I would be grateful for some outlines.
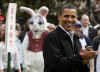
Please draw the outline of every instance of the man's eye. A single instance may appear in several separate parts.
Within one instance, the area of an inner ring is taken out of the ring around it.
[[[72,15],[71,18],[75,18],[77,16]]]
[[[71,15],[66,15],[63,17],[65,17],[69,18],[70,16]]]
[[[63,17],[70,18],[68,17],[74,18],[77,16],[71,15],[66,15]]]

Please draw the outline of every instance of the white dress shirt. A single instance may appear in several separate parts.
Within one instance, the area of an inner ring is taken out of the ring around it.
[[[73,41],[74,31],[70,32],[66,31],[60,24],[59,26],[60,28],[67,33],[70,38],[73,44]]]
[[[86,27],[82,27],[82,31],[85,36],[88,37],[88,33],[89,27],[88,26]]]
[[[79,40],[81,44],[83,50],[87,49],[85,48],[87,44],[85,38],[80,38]]]

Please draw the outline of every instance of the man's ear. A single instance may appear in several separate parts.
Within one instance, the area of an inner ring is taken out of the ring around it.
[[[57,19],[60,20],[61,18],[60,14],[59,16],[58,14]]]

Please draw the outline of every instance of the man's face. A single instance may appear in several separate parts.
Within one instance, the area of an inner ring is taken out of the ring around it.
[[[67,31],[71,31],[73,26],[73,23],[74,25],[77,19],[77,13],[75,9],[66,9],[68,8],[64,9],[63,13],[59,16],[58,15],[59,24],[61,24],[65,30],[66,29]]]
[[[80,36],[81,34],[82,29],[81,26],[74,26],[74,30],[77,35]]]
[[[81,21],[84,27],[86,27],[89,23],[89,19],[87,18],[82,18]]]

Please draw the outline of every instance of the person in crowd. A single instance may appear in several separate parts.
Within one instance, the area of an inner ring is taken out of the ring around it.
[[[98,50],[100,41],[100,24],[96,29],[97,33],[97,35],[98,36],[94,37],[93,41],[94,45],[94,50]]]
[[[79,36],[79,42],[81,43],[82,49],[83,50],[88,50],[93,49],[93,42],[92,42],[86,37],[85,36],[84,34],[83,36],[82,27],[82,23],[80,21],[76,21],[76,24],[75,22],[74,28],[75,34]],[[85,61],[87,66],[88,66],[88,67],[90,71],[90,67],[91,67],[89,62],[91,61],[87,60]]]
[[[79,37],[79,40],[81,44],[83,50],[85,50],[87,46],[92,46],[93,48],[93,42],[92,42],[86,37],[85,36],[84,34],[83,36],[82,27],[82,23],[80,21],[76,21],[76,22],[74,26],[75,35],[76,33]]]
[[[26,32],[30,31],[29,25],[30,24],[27,23],[23,24],[23,25],[21,29],[21,33],[19,37],[19,38],[21,41],[22,42],[23,42]]]
[[[22,46],[23,44],[24,54],[24,72],[43,72],[44,70],[44,62],[42,48],[44,39],[47,34],[48,34],[47,27],[48,23],[47,25],[47,20],[45,16],[47,15],[48,11],[48,8],[44,6],[40,7],[40,9],[36,12],[34,12],[32,9],[25,7],[22,8],[26,11],[27,9],[27,12],[31,13],[35,13],[35,15],[34,14],[30,15],[32,16],[31,21],[32,19],[32,25],[31,23],[30,29],[25,35],[25,37],[23,41],[23,42]],[[42,9],[43,11],[43,12],[41,11]],[[45,12],[45,15],[44,14]],[[30,25],[30,22],[29,23]]]
[[[96,35],[96,31],[92,26],[91,28],[90,23],[88,15],[84,14],[83,14],[81,18],[82,27],[82,31],[85,36],[90,40],[93,41],[93,39]]]
[[[5,43],[5,24],[3,24],[1,25],[0,36],[0,72],[7,72],[8,56],[8,54],[7,49]],[[11,52],[11,65],[10,63],[11,67],[12,72],[21,72],[20,63],[19,55],[17,47],[15,50]]]
[[[95,65],[96,67],[95,72],[100,72],[100,43],[99,41],[98,48],[98,52],[99,52],[97,56],[95,61]]]
[[[94,47],[93,48],[94,50],[98,50],[100,52],[99,46],[100,48],[99,44],[100,46],[100,25],[96,25],[95,28],[97,32],[97,36],[95,38],[94,36],[93,43]],[[100,59],[100,53],[96,56],[95,61],[95,72],[98,72],[99,71],[98,67],[99,69],[99,64],[98,60]]]
[[[20,38],[21,31],[21,27],[20,24],[17,23],[16,26],[16,45],[18,49],[20,58],[20,63],[21,69],[23,72],[23,68],[24,58],[24,53],[22,45]]]
[[[70,4],[69,4],[62,6],[58,13],[58,17],[59,23],[58,27],[53,31],[51,32],[45,37],[43,45],[43,49],[44,65],[44,72],[67,72],[65,71],[72,72],[89,72],[89,69],[88,68],[84,63],[85,60],[88,60],[95,57],[97,55],[97,51],[89,50],[82,50],[82,49],[81,45],[79,41],[79,37],[73,33],[73,26],[75,23],[77,19],[77,12],[75,7]]]

